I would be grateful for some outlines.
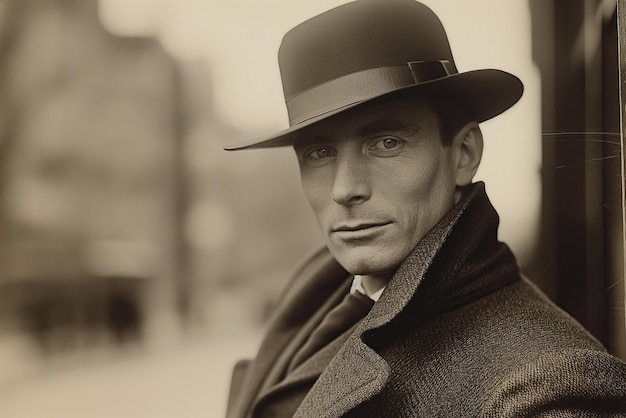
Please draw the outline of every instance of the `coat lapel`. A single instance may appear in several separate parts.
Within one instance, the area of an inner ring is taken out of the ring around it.
[[[262,393],[282,380],[290,358],[327,311],[340,301],[349,288],[349,275],[330,255],[326,250],[317,251],[309,258],[307,263],[295,269],[294,279],[279,297],[274,317],[270,318],[268,330],[255,359],[247,373],[243,382],[240,393],[236,394],[228,413],[228,418],[242,418],[248,416]]]
[[[334,357],[320,376],[296,412],[293,418],[315,417],[324,418],[339,417],[360,403],[380,392],[387,382],[389,375],[389,366],[377,353],[356,337],[356,333],[350,337],[346,343]]]
[[[307,359],[303,363],[290,373],[286,377],[283,381],[276,385],[266,389],[260,396],[257,402],[257,406],[269,402],[278,397],[283,393],[297,386],[306,384],[312,386],[313,382],[319,378],[319,377],[352,333],[356,327],[355,325],[339,337]]]

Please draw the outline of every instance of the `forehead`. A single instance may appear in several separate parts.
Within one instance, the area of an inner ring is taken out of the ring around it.
[[[378,134],[393,133],[415,134],[418,132],[436,129],[438,118],[432,106],[425,98],[404,98],[401,99],[357,107],[319,122],[300,131],[294,141],[295,147],[318,140],[338,139],[348,136],[366,137]]]

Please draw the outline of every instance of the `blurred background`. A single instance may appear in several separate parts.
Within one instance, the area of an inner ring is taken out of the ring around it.
[[[238,358],[254,356],[271,303],[297,261],[323,241],[301,193],[296,161],[290,149],[224,153],[222,146],[272,133],[288,126],[275,54],[283,34],[301,21],[347,1],[335,0],[302,1],[130,0],[5,0],[0,3],[0,416],[10,418],[87,417],[223,417],[232,366]],[[501,218],[500,238],[512,247],[525,274],[587,327],[615,354],[626,359],[624,328],[624,257],[622,215],[616,0],[422,0],[438,14],[446,27],[459,70],[498,68],[517,74],[525,84],[525,95],[513,109],[482,125],[486,145],[478,180],[483,180]]]

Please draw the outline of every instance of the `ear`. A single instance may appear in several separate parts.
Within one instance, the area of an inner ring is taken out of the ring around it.
[[[457,133],[453,139],[453,145],[456,149],[457,153],[456,169],[456,187],[466,186],[470,184],[479,166],[482,157],[483,149],[483,140],[482,133],[477,122],[469,122]]]

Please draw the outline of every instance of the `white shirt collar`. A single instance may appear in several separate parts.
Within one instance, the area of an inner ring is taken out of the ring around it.
[[[385,286],[372,294],[368,294],[362,283],[362,276],[355,275],[352,282],[350,293],[354,293],[358,291],[360,293],[368,297],[374,301],[374,302],[378,301],[382,294],[385,289]]]

